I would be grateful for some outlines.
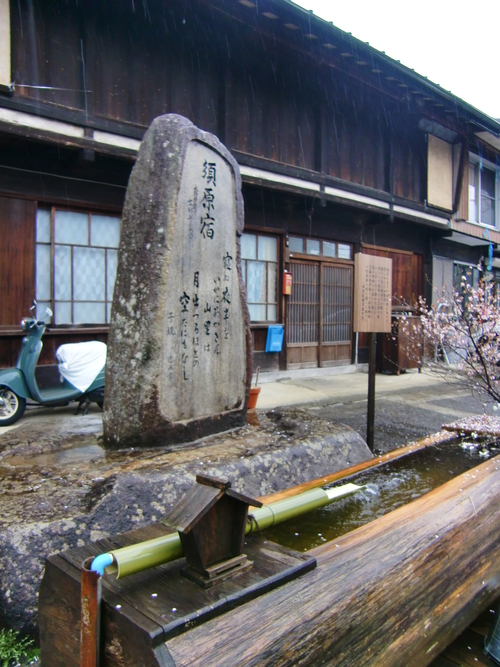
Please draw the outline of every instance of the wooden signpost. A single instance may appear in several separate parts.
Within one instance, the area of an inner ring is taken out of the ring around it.
[[[360,332],[369,333],[369,371],[367,425],[367,443],[372,451],[374,447],[375,388],[376,354],[376,332],[391,332],[392,263],[391,259],[359,253],[355,255],[354,308],[354,332]]]

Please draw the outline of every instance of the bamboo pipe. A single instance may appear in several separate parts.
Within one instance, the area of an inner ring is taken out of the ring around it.
[[[342,486],[330,489],[315,488],[294,496],[274,502],[252,511],[250,518],[250,523],[247,525],[246,534],[249,534],[259,529],[263,530],[274,525],[285,521],[326,505],[338,498],[345,497],[365,487],[350,483]]]
[[[459,434],[443,430],[437,433],[428,436],[413,443],[388,452],[328,475],[301,484],[283,491],[259,497],[258,500],[266,504],[287,498],[311,489],[331,484],[354,475],[367,469],[377,467],[395,459],[405,456],[430,446],[458,440]]]
[[[92,564],[92,570],[99,571],[99,560],[106,556],[111,556],[113,560],[112,564],[105,567],[107,574],[117,573],[117,579],[126,576],[175,560],[184,554],[178,533],[173,533],[164,536],[115,550],[97,557]],[[349,495],[363,488],[355,484],[350,483],[343,486],[325,490],[320,488],[312,489],[303,493],[264,506],[253,511],[246,529],[246,534],[265,528],[324,506],[336,499]]]

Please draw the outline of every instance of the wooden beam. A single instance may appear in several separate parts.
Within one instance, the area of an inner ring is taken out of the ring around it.
[[[454,191],[453,212],[456,213],[459,211],[464,177],[464,171],[467,166],[468,169],[468,152],[466,139],[460,143],[460,153],[454,186]]]
[[[10,0],[0,0],[0,85],[10,88],[12,82],[11,73],[11,36],[10,13]]]
[[[263,504],[267,504],[278,501],[309,490],[315,488],[328,485],[340,480],[345,480],[360,472],[370,468],[379,466],[390,461],[412,453],[429,446],[451,441],[455,439],[456,435],[450,437],[451,433],[442,431],[438,433],[433,434],[413,443],[354,465],[331,474],[302,484],[280,492],[260,497],[258,498]]]
[[[368,446],[373,453],[374,450],[375,424],[375,387],[376,365],[376,340],[377,334],[373,332],[369,332],[369,360],[368,383],[367,417],[367,436],[366,441]]]
[[[4,192],[22,199],[32,199],[36,198],[40,201],[49,201],[54,204],[68,205],[71,201],[74,205],[92,206],[116,212],[121,212],[125,195],[126,187],[114,184],[98,183],[81,179],[66,179],[62,176],[36,171],[29,173],[13,168],[0,166],[0,180]]]
[[[135,161],[137,154],[137,150],[122,147],[102,142],[98,142],[84,136],[80,137],[73,137],[66,135],[31,127],[24,125],[16,125],[13,123],[3,125],[0,129],[3,134],[14,135],[30,140],[41,142],[45,144],[54,144],[70,148],[75,148],[90,149],[102,154],[126,159],[131,162]]]
[[[14,96],[2,98],[2,107],[10,110],[41,117],[52,120],[76,124],[81,127],[88,127],[100,131],[114,133],[126,137],[141,141],[148,127],[106,118],[98,117],[93,118],[87,117],[84,110],[74,109],[67,107],[56,107],[45,106],[38,101],[34,101]]]

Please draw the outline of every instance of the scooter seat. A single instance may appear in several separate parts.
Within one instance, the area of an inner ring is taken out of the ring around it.
[[[59,370],[62,378],[75,387],[82,393],[88,389],[106,364],[107,345],[99,341],[90,341],[88,342],[61,345],[57,350],[56,356],[59,361]]]

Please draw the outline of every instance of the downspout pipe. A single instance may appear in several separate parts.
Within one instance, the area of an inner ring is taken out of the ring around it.
[[[92,562],[90,570],[97,573],[101,576],[103,576],[105,569],[113,564],[113,559],[112,554],[107,553],[97,556]]]
[[[86,560],[82,563],[81,572],[81,610],[80,633],[80,667],[100,667],[101,647],[100,637],[101,621],[102,577],[99,572],[90,570],[92,558]]]
[[[174,560],[183,556],[183,550],[178,533],[172,533],[164,536],[112,551],[96,557],[92,562],[91,570],[96,572],[109,574],[116,573],[118,579]],[[350,495],[365,487],[350,483],[329,489],[316,488],[279,501],[274,502],[252,511],[246,529],[246,535],[269,527],[326,505],[337,499]]]

